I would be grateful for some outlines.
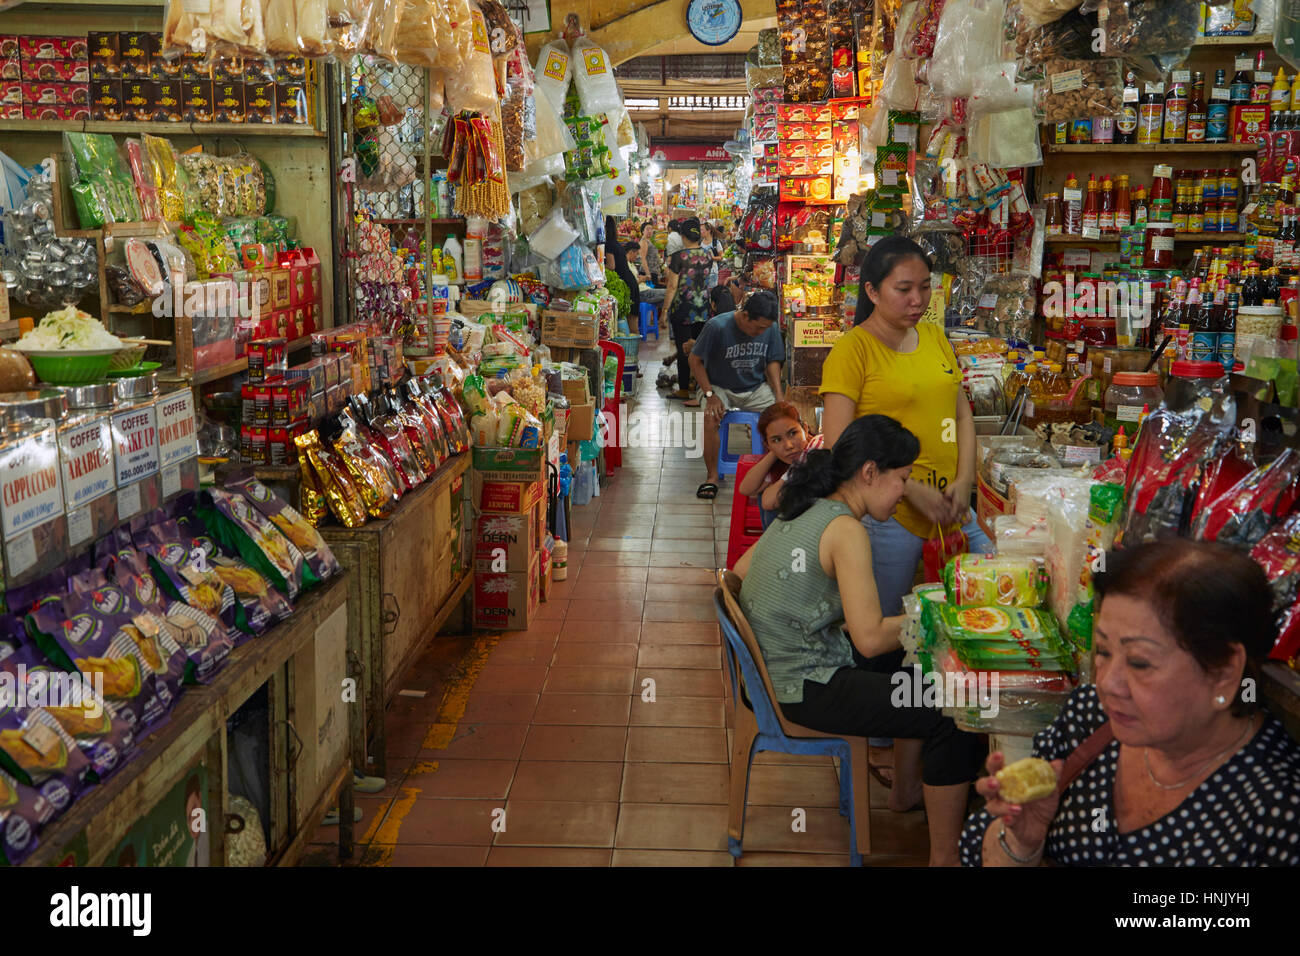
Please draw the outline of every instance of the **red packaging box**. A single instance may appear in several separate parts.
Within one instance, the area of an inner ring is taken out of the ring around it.
[[[268,447],[268,429],[264,427],[257,427],[245,425],[241,427],[241,456],[245,461],[257,464],[269,464]]]
[[[1268,104],[1241,104],[1231,107],[1230,116],[1230,125],[1233,143],[1259,142],[1261,135],[1268,133],[1271,109]]]
[[[194,346],[193,367],[195,371],[201,370],[233,362],[235,358],[235,342],[233,337],[216,341],[206,345]]]
[[[285,427],[271,427],[268,431],[268,464],[273,465],[295,465],[298,460],[297,448],[294,439],[303,434],[311,427],[308,419],[304,418]]]
[[[0,35],[0,59],[10,60],[11,59],[16,60],[20,59],[20,48],[19,37],[16,35]]]
[[[24,104],[39,105],[61,105],[66,104],[89,105],[89,88],[87,83],[37,82],[23,82],[22,87],[22,96]]]
[[[17,81],[0,83],[0,105],[8,105],[21,107],[23,103],[23,84]]]
[[[254,384],[247,383],[241,386],[242,411],[241,422],[245,425],[268,425],[271,419],[272,392],[273,386],[267,383]]]
[[[541,502],[545,501],[546,487],[544,482],[519,482],[486,480],[481,482],[479,505],[481,511],[517,514],[527,513]]]
[[[295,307],[289,310],[290,318],[290,339],[298,339],[308,334],[306,330],[308,323],[307,310],[309,306],[304,305]]]
[[[19,36],[19,54],[22,60],[75,60],[88,61],[88,49],[86,36]]]
[[[270,300],[270,309],[277,309],[288,308],[291,304],[291,298],[290,294],[291,282],[289,270],[283,267],[278,267],[268,270],[271,291]]]
[[[300,336],[304,336],[312,334],[320,328],[322,324],[322,305],[318,302],[312,302],[306,308],[306,313],[305,324],[300,330]]]
[[[20,81],[22,77],[21,62],[16,58],[10,59],[0,59],[0,80],[7,81]]]
[[[0,104],[0,119],[24,119],[24,107],[20,104]]]
[[[272,385],[271,412],[270,424],[274,426],[286,427],[291,423],[305,417],[310,395],[310,383],[306,381],[280,381]]]
[[[64,104],[54,105],[24,104],[22,108],[23,119],[36,120],[57,120],[61,121],[90,119],[89,107],[84,105]]]
[[[477,520],[474,549],[474,565],[476,572],[509,573],[518,573],[524,570],[535,557],[535,507],[529,509],[527,513],[484,513]]]
[[[258,383],[269,380],[273,377],[278,376],[285,367],[286,340],[282,338],[259,338],[248,343],[248,375],[250,383]]]
[[[29,60],[21,62],[21,74],[24,81],[43,83],[87,83],[91,79],[88,61],[82,60]]]

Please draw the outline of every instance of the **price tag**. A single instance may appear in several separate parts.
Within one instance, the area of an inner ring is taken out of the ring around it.
[[[181,484],[180,469],[179,465],[173,465],[163,469],[161,477],[162,485],[162,494],[164,499],[169,498],[181,491]]]
[[[1082,201],[1083,195],[1082,189],[1074,188],[1067,188],[1062,191],[1062,199],[1067,202],[1078,201]]]
[[[1098,463],[1100,459],[1100,448],[1095,446],[1079,446],[1067,445],[1062,448],[1062,459],[1068,463]]]
[[[1100,231],[1098,227],[1084,227],[1082,230],[1082,237],[1086,239],[1100,239]]]
[[[996,308],[998,298],[996,293],[982,294],[979,298],[977,307],[981,309],[991,309]]]
[[[93,524],[91,508],[84,508],[68,513],[68,522],[69,542],[73,547],[90,540],[93,534]]]
[[[1187,84],[1191,82],[1191,72],[1187,70],[1177,70],[1172,72],[1172,79],[1174,83],[1180,83]]]
[[[57,752],[62,743],[57,732],[44,723],[34,721],[22,731],[22,740],[44,757],[48,757]]]
[[[1054,74],[1050,77],[1050,87],[1053,95],[1082,89],[1084,85],[1084,79],[1082,70],[1077,69]]]
[[[118,490],[118,517],[122,520],[135,516],[141,509],[141,493],[139,484],[132,484]]]
[[[17,576],[36,565],[38,557],[33,532],[29,530],[10,540],[6,545],[7,570],[10,576]]]
[[[1124,87],[1122,95],[1122,102],[1127,103],[1138,103],[1140,98],[1139,91],[1134,87]]]

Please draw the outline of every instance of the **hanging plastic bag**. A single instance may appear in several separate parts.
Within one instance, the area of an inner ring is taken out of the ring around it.
[[[930,86],[942,97],[967,97],[972,94],[972,75],[996,62],[1000,52],[1002,33],[1002,9],[1000,4],[984,0],[947,0],[939,24],[928,76]]]
[[[1031,23],[1038,25],[1050,23],[1079,7],[1082,0],[1021,0],[1022,15]]]
[[[544,92],[547,98],[557,109],[563,104],[573,78],[573,72],[570,54],[567,46],[563,40],[555,40],[540,49],[534,70],[536,89]],[[540,112],[541,104],[537,106]]]
[[[511,193],[519,193],[545,183],[563,178],[565,171],[563,154],[558,153],[529,162],[520,173],[508,173],[508,182]]]
[[[998,169],[1042,165],[1042,156],[1037,126],[1032,109],[1023,108],[973,116],[969,131],[969,153],[972,163],[983,163]]]
[[[594,263],[594,255],[589,248],[579,242],[573,242],[558,255],[558,257],[542,265],[539,271],[541,279],[552,287],[568,291],[581,291],[590,288],[593,284],[589,269],[589,260]]]
[[[1051,60],[1043,64],[1044,79],[1039,88],[1037,105],[1044,123],[1051,124],[1095,117],[1119,115],[1122,107],[1123,82],[1120,61],[1115,59],[1099,60]]]
[[[604,49],[586,36],[574,42],[571,52],[573,71],[584,115],[595,116],[620,109],[623,104],[608,56]]]
[[[499,118],[500,110],[495,74],[485,20],[481,11],[474,9],[471,14],[471,28],[472,46],[463,69],[446,75],[445,87],[447,107],[453,111],[476,112],[493,119]]]
[[[880,95],[883,102],[889,109],[912,110],[917,108],[920,93],[916,83],[914,65],[911,61],[903,59],[896,51],[888,57],[885,68],[885,75]]]
[[[558,153],[563,153],[576,148],[577,143],[567,125],[561,119],[557,108],[539,81],[535,87],[533,95],[536,108],[536,121],[537,133],[535,138],[526,144],[526,151],[530,162]]]
[[[437,55],[437,44],[438,24],[436,7],[432,0],[397,0],[405,5],[400,20],[400,27],[394,39],[394,60],[402,64],[440,70],[443,65]]]
[[[368,28],[372,5],[371,0],[326,0],[329,44],[331,52],[341,57],[356,53],[362,46]]]
[[[541,259],[548,261],[556,258],[578,238],[578,234],[565,219],[560,209],[556,207],[546,219],[542,226],[528,236],[528,244],[532,253]]]
[[[896,51],[909,58],[929,59],[934,51],[939,23],[945,4],[945,0],[920,0],[907,28],[903,33],[902,42],[895,47]]]
[[[1104,42],[1100,52],[1108,56],[1157,54],[1188,49],[1193,44],[1202,25],[1203,19],[1200,0],[1084,0],[1080,8],[1080,13],[1087,14],[1095,11]]]
[[[1034,84],[1017,81],[1018,67],[1014,60],[988,65],[971,76],[971,92],[968,102],[969,111],[972,115],[1032,107],[1034,102]]]

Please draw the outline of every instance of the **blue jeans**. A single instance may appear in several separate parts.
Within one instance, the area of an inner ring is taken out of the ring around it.
[[[887,617],[903,613],[902,598],[912,589],[918,563],[921,559],[925,540],[907,530],[894,518],[882,523],[867,515],[862,520],[871,538],[873,572],[883,615]],[[995,551],[993,544],[978,524],[972,512],[969,520],[962,528],[968,539],[968,551],[978,553]]]

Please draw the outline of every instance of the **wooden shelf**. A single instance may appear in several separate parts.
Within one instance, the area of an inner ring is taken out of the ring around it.
[[[401,218],[395,219],[381,218],[374,221],[386,225],[423,225],[426,220],[422,218],[406,219]],[[436,218],[429,220],[430,224],[437,226],[465,226],[465,220],[462,216],[453,218]]]
[[[1248,36],[1231,36],[1197,37],[1193,45],[1198,47],[1205,46],[1252,46],[1273,45],[1273,34],[1257,34]]]
[[[1046,151],[1057,153],[1142,153],[1158,154],[1170,152],[1179,153],[1255,153],[1258,149],[1257,143],[1234,143],[1152,144],[1050,144],[1044,147]]]
[[[4,127],[7,132],[24,132],[53,134],[66,132],[86,132],[116,134],[132,134],[145,133],[157,135],[192,136],[262,136],[304,138],[324,138],[325,133],[309,125],[277,124],[132,122],[64,120],[5,120]]]
[[[160,374],[160,378],[185,382],[195,386],[206,384],[247,370],[247,356],[227,363],[198,371],[188,378],[172,370],[165,376]],[[304,336],[287,342],[286,353],[290,353],[311,344],[311,336]]]
[[[1175,233],[1175,242],[1198,242],[1213,246],[1241,242],[1254,238],[1254,234],[1237,232],[1224,233],[1220,232],[1203,233]],[[1044,242],[1050,245],[1073,246],[1113,245],[1119,243],[1119,236],[1107,235],[1093,239],[1087,239],[1077,236],[1059,236],[1045,237]]]

